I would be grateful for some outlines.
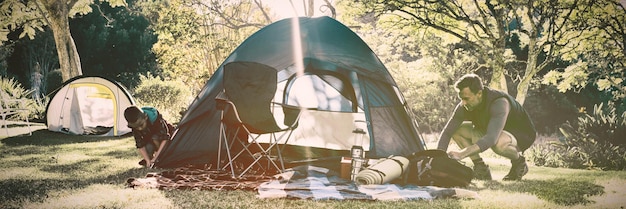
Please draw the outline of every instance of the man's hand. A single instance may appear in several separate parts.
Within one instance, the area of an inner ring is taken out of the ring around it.
[[[472,145],[463,149],[459,151],[449,151],[448,154],[450,158],[457,160],[461,160],[472,155],[480,153],[480,148],[475,144]]]
[[[463,158],[461,152],[454,151],[450,151],[449,150],[448,155],[451,159],[460,160]]]

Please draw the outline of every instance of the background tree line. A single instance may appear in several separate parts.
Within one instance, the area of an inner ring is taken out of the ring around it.
[[[601,103],[616,109],[619,116],[624,114],[626,48],[626,12],[625,5],[618,0],[528,1],[442,1],[355,0],[319,1],[315,4],[309,0],[304,6],[304,16],[329,15],[350,27],[368,43],[394,76],[424,132],[438,132],[443,127],[457,98],[451,84],[461,75],[470,72],[482,75],[490,86],[510,92],[529,109],[535,123],[542,133],[553,133],[567,121],[575,121],[579,115]],[[188,104],[224,59],[250,34],[279,19],[263,0],[125,0],[36,0],[32,1],[6,0],[0,3],[0,59],[0,76],[16,79],[29,89],[38,88],[45,95],[59,86],[61,82],[79,74],[104,76],[116,79],[131,89],[147,102],[150,92],[141,84],[179,86],[184,88],[171,92],[188,91],[180,98],[182,107]],[[33,75],[41,73],[43,82],[38,86],[33,86]]]

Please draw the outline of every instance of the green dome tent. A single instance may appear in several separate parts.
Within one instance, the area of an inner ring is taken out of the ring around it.
[[[225,89],[222,84],[224,67],[227,63],[240,62],[256,62],[275,68],[278,77],[277,90],[273,101],[286,104],[310,108],[302,115],[298,126],[289,140],[283,156],[294,161],[314,161],[318,159],[330,159],[339,164],[340,156],[347,156],[354,142],[352,130],[360,127],[366,131],[365,139],[362,145],[370,158],[387,157],[391,155],[407,155],[425,148],[416,124],[407,111],[408,107],[395,82],[384,65],[360,37],[344,25],[334,19],[327,17],[310,18],[300,17],[280,20],[261,29],[242,42],[221,65],[192,102],[179,124],[171,143],[164,149],[156,161],[155,167],[168,168],[178,167],[193,164],[214,164],[217,159],[220,121],[220,111],[216,109],[215,97]],[[354,121],[366,121],[360,124]]]

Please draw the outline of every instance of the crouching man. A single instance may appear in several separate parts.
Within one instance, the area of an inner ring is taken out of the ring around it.
[[[162,117],[158,110],[152,107],[145,107],[139,108],[136,106],[131,106],[125,109],[124,116],[133,133],[137,148],[144,159],[138,163],[143,166],[152,167],[155,159],[171,138],[174,131],[174,127],[164,119]]]
[[[474,74],[468,74],[461,77],[455,84],[455,89],[458,93],[461,102],[457,104],[453,114],[447,123],[439,138],[438,149],[447,150],[451,137],[459,146],[461,151],[448,151],[450,157],[459,160],[468,157],[473,161],[475,178],[481,180],[492,180],[489,168],[478,154],[490,148],[497,154],[510,159],[512,165],[510,170],[503,180],[519,180],[529,171],[522,153],[532,145],[536,137],[536,130],[526,110],[511,96],[506,93],[483,86],[481,78]]]

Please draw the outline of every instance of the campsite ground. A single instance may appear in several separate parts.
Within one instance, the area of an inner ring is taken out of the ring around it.
[[[479,193],[480,199],[443,199],[431,201],[400,201],[392,202],[370,201],[314,201],[308,200],[258,199],[255,192],[243,191],[164,191],[153,189],[131,189],[126,187],[126,179],[133,177],[143,177],[150,172],[158,172],[162,170],[141,168],[137,163],[139,158],[131,136],[106,138],[83,136],[74,136],[46,131],[44,124],[35,124],[33,135],[29,137],[27,128],[21,123],[10,123],[9,128],[10,136],[6,136],[6,130],[0,130],[0,208],[278,208],[424,208],[428,207],[441,208],[624,208],[626,204],[626,171],[604,171],[582,170],[530,166],[530,173],[520,182],[507,182],[499,180],[506,174],[510,165],[508,161],[488,151],[483,156],[492,169],[495,181],[476,181],[469,189]],[[427,137],[428,148],[434,147],[434,142]]]

